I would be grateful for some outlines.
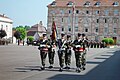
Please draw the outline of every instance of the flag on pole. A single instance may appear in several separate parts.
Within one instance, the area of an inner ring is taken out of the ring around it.
[[[52,26],[52,37],[51,35],[52,40],[56,40],[57,38],[57,31],[54,19],[53,21]]]
[[[74,26],[75,21],[74,23],[75,19],[75,2],[73,2],[72,11],[73,12],[72,15],[72,29],[73,39],[75,39],[75,35]]]
[[[72,11],[74,15],[75,13],[75,2],[73,2]]]

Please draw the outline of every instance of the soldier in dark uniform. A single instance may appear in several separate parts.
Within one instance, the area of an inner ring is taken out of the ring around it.
[[[64,62],[65,58],[65,47],[66,49],[65,42],[66,44],[65,34],[63,34],[65,33],[61,34],[61,39],[58,39],[57,43],[58,45],[59,50],[58,51],[59,63],[60,67],[59,71],[63,71]]]
[[[94,44],[93,41],[90,42],[91,47],[92,49]]]
[[[73,42],[73,49],[75,52],[76,65],[77,69],[75,70],[78,72],[80,72],[81,64],[81,54],[78,50],[77,52],[78,49],[77,46],[81,46],[82,40],[82,36],[79,32],[78,34],[78,38]]]
[[[50,65],[49,68],[53,68],[54,61],[55,51],[56,45],[56,41],[54,40],[52,40],[52,35],[50,35],[50,39],[49,42],[50,48],[48,48],[48,56]]]
[[[97,42],[97,48],[99,48],[99,42]]]
[[[88,40],[85,35],[86,34],[82,34],[82,43],[84,51],[82,55],[81,53],[81,60],[82,64],[81,68],[84,70],[85,70],[86,60],[87,49],[85,48],[89,48],[89,45]]]
[[[43,34],[43,38],[40,42],[40,45],[38,49],[40,50],[41,62],[42,65],[41,69],[44,70],[45,68],[45,63],[46,57],[48,53],[48,48],[51,46],[48,45],[49,41],[48,42],[46,34]]]
[[[71,59],[72,50],[71,52],[72,43],[71,36],[69,35],[67,35],[67,40],[65,45],[68,47],[66,47],[65,56],[65,62],[66,66],[65,69],[70,69]]]
[[[75,52],[76,66],[77,67],[76,71],[79,72],[81,71],[81,67],[84,71],[85,70],[86,60],[85,56],[86,54],[86,43],[85,34],[82,34],[78,33],[78,39],[76,39],[73,43],[73,49]]]

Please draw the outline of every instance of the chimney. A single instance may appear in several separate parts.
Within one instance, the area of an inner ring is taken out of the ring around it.
[[[43,25],[42,22],[41,20],[39,24],[42,26]]]
[[[3,17],[5,17],[5,14],[3,14]]]

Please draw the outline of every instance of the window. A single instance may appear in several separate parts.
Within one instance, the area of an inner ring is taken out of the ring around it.
[[[87,7],[91,6],[90,5],[90,2],[88,0],[84,5]]]
[[[63,17],[62,19],[62,23],[64,21]]]
[[[75,22],[77,25],[79,20],[77,16],[75,19]]]
[[[106,16],[107,15],[109,14],[109,10],[105,10],[104,12]]]
[[[54,15],[56,13],[54,12],[56,11],[52,10],[51,9],[50,14]]]
[[[119,2],[115,2],[114,1],[113,6],[119,6]]]
[[[100,5],[100,2],[96,2],[95,5],[97,7],[101,6]]]
[[[99,19],[97,19],[97,23],[99,23]]]
[[[105,23],[107,23],[107,19],[105,17]]]
[[[98,10],[97,9],[96,14],[99,14],[101,12]]]
[[[75,26],[75,30],[77,33],[78,29],[78,26]]]
[[[117,33],[117,29],[115,27],[113,31],[115,34]]]
[[[64,27],[62,27],[62,31],[64,31]]]
[[[108,34],[108,27],[105,27],[104,33],[107,34]]]
[[[64,10],[60,10],[60,13],[63,14],[64,14]]]
[[[113,20],[113,23],[117,23],[118,21],[117,17],[116,19],[115,17]]]
[[[53,6],[57,5],[56,4],[56,2],[54,1],[50,4]]]
[[[3,25],[1,25],[1,29],[3,29]]]
[[[79,14],[79,10],[76,10],[76,14]]]
[[[71,14],[72,12],[72,10],[69,10],[68,13]]]
[[[71,17],[68,17],[68,24],[72,23],[71,22]]]
[[[114,10],[114,15],[118,15],[119,13],[119,11],[118,10]]]
[[[68,26],[68,31],[71,31],[71,26]]]
[[[95,32],[98,32],[98,28],[97,27]]]
[[[85,28],[85,32],[88,32],[88,28]]]
[[[8,31],[8,26],[6,24],[6,31]]]
[[[86,14],[89,14],[89,11],[86,11]]]
[[[70,0],[67,5],[70,6],[74,5],[73,4],[72,0],[71,2]]]

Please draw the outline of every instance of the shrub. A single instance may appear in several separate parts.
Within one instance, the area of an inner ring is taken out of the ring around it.
[[[109,38],[109,44],[114,44],[114,40],[111,38]]]
[[[34,40],[33,36],[28,36],[28,41],[31,42]]]
[[[107,44],[114,44],[114,40],[111,38],[105,38],[101,41],[104,42]]]

